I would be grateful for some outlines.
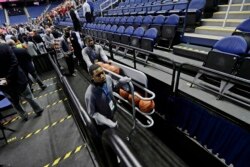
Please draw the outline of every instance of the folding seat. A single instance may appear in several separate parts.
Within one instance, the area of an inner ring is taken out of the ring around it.
[[[150,27],[151,28],[156,28],[158,33],[158,36],[161,36],[162,26],[163,25],[166,18],[166,17],[162,15],[160,15],[156,16],[153,20],[153,21]]]
[[[148,4],[145,4],[142,8],[142,10],[138,12],[137,11],[137,15],[146,15],[147,12]],[[150,6],[150,8],[151,8],[151,7]]]
[[[92,32],[93,30],[92,35],[93,37],[97,37],[98,35],[98,31],[100,31],[100,29],[102,25],[103,24],[98,24],[93,28]]]
[[[105,29],[106,25],[104,24],[102,24],[100,28],[97,32],[97,37],[101,39],[103,38],[102,35],[102,33]]]
[[[133,27],[136,28],[140,26],[141,26],[143,19],[143,17],[141,16],[136,16],[133,24]]]
[[[131,11],[130,14],[132,16],[139,15],[137,14],[143,10],[143,5],[145,4],[138,4],[132,13]]]
[[[111,25],[110,24],[106,25],[106,26],[103,32],[102,33],[102,38],[107,40],[107,32],[109,32],[111,28]]]
[[[115,25],[115,17],[111,17],[109,20],[109,24],[113,25],[114,23]]]
[[[135,4],[139,4],[142,3],[142,0],[135,0]]]
[[[149,15],[148,15],[146,16],[145,16],[143,20],[141,25],[144,29],[148,29],[148,27],[152,24],[153,20],[153,16]]]
[[[173,9],[174,5],[175,4],[171,1],[167,1],[166,3],[162,4],[162,6],[161,10],[157,11],[156,14],[158,14],[167,15],[169,11]]]
[[[123,33],[124,33],[125,29],[125,27],[123,26],[119,26],[117,30],[116,29],[116,33],[113,34],[113,41],[116,42],[120,43],[120,38]]]
[[[127,17],[125,16],[123,17],[121,17],[121,19],[119,23],[119,25],[124,25],[122,26],[126,25]]]
[[[113,25],[110,29],[106,34],[107,34],[107,40],[112,41],[113,39],[113,35],[116,31],[117,29],[117,25]]]
[[[135,17],[133,16],[131,16],[127,18],[126,22],[126,26],[130,26],[133,25]]]
[[[186,20],[187,25],[194,26],[195,26],[197,22],[200,22],[202,16],[202,12],[206,4],[206,0],[192,0],[189,5],[188,7],[187,16],[187,22]],[[184,12],[185,14],[185,9]]]
[[[161,38],[159,39],[166,41],[168,41],[169,44],[168,47],[170,49],[172,45],[173,41],[175,37],[176,32],[179,22],[179,16],[175,14],[170,15],[167,19],[166,18],[164,25],[163,23],[161,34]]]
[[[121,19],[121,17],[116,17],[114,21],[114,24],[118,25]]]
[[[179,14],[187,8],[188,2],[187,0],[181,0],[177,2],[176,2],[174,6],[174,9],[169,11],[169,14]]]
[[[155,15],[157,11],[160,11],[162,6],[161,7],[161,2],[156,2],[152,5],[151,10],[148,10],[147,14],[150,15]]]
[[[250,54],[250,18],[245,20],[237,26],[235,30],[232,34],[233,35],[242,36],[246,41],[248,45],[248,50],[247,54]]]
[[[221,72],[228,74],[235,75],[239,66],[239,60],[242,58],[241,55],[245,54],[247,50],[247,44],[243,37],[237,36],[229,36],[231,37],[226,37],[222,39],[215,43],[212,50],[209,52],[207,57],[203,65],[205,67]],[[228,88],[226,88],[228,84],[228,79],[224,77],[216,75],[217,74],[212,74],[203,70],[199,70],[198,74],[195,77],[193,82],[194,84],[197,80],[199,78],[204,74],[218,79],[220,82],[219,92],[222,93],[226,90],[228,90]],[[241,72],[242,77],[244,74],[244,72]]]
[[[94,24],[94,23],[90,25],[89,31],[89,35],[94,36],[94,30],[97,25],[98,24]]]
[[[120,42],[124,44],[129,45],[130,43],[130,38],[134,31],[134,27],[130,26],[126,28],[123,35],[122,34]]]
[[[132,46],[140,48],[141,44],[141,39],[145,32],[144,28],[143,27],[139,27],[137,28],[136,28],[132,35],[130,39],[131,43],[130,43]]]
[[[141,48],[145,50],[151,51],[152,52],[157,40],[158,32],[156,28],[151,28],[147,30],[146,31],[141,40]]]

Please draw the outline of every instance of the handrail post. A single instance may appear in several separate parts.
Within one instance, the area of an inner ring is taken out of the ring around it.
[[[245,3],[245,0],[243,0],[241,6],[240,11],[242,11]]]
[[[226,14],[225,15],[225,16],[222,27],[225,27],[227,18],[228,18],[228,14],[231,7],[232,1],[233,0],[230,0],[227,10]]]

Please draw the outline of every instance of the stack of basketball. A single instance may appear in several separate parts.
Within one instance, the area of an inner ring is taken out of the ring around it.
[[[134,102],[135,106],[139,107],[140,111],[147,113],[151,112],[154,109],[155,105],[154,101],[152,100],[145,100],[141,99],[136,95],[134,95]],[[121,88],[119,90],[119,95],[130,102],[131,104],[132,102],[132,94],[131,94],[125,90]]]
[[[120,68],[116,66],[101,62],[97,62],[96,64],[97,64],[104,68],[117,74],[120,74]]]

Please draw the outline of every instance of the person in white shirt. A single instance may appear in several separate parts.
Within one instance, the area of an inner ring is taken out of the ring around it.
[[[90,5],[86,2],[88,1],[84,0],[83,3],[82,7],[83,11],[83,16],[86,20],[87,23],[90,23],[92,20],[91,10]]]

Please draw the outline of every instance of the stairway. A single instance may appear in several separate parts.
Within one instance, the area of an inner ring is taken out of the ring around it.
[[[236,27],[243,21],[250,16],[250,0],[245,0],[245,2],[242,6],[242,0],[232,0],[232,4],[231,4],[226,22],[224,28],[223,25],[225,17],[229,4],[218,5],[218,12],[213,13],[213,17],[211,18],[205,18],[201,20],[202,26],[196,27],[195,32],[193,33],[185,33],[182,39],[183,43],[179,45],[173,46],[174,50],[174,53],[180,54],[186,54],[183,56],[187,56],[191,58],[193,58],[188,55],[192,55],[193,50],[197,50],[197,47],[193,48],[193,44],[194,45],[202,46],[199,50],[201,50],[201,55],[200,53],[197,59],[202,61],[204,60],[206,56],[205,52],[210,48],[219,40],[226,36],[230,36],[234,32]],[[179,51],[179,49],[184,49],[187,51]],[[208,48],[204,50],[204,47]],[[243,9],[240,11],[241,7]]]

